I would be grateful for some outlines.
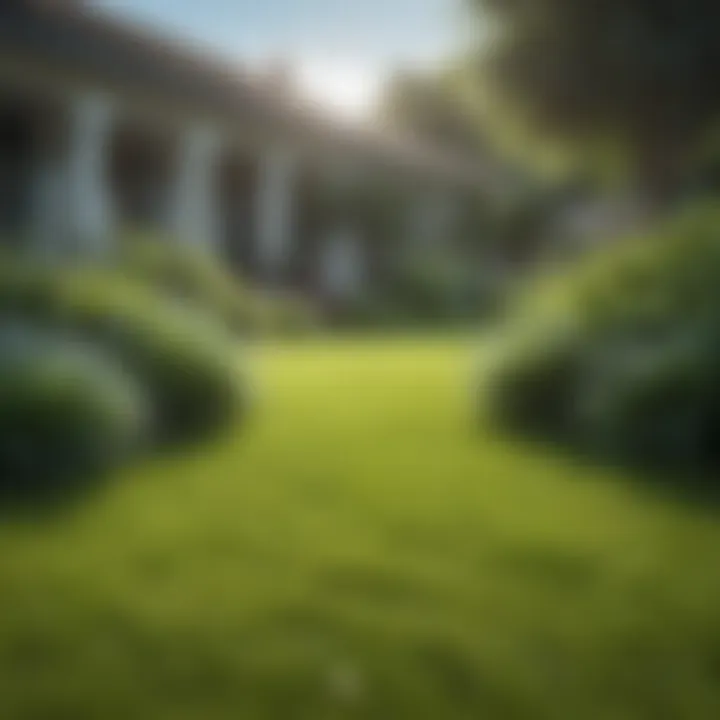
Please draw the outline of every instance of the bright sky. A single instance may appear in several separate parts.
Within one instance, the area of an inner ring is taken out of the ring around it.
[[[173,34],[199,40],[223,54],[253,63],[282,58],[290,60],[296,69],[301,85],[312,98],[353,118],[369,113],[388,74],[394,67],[435,63],[451,46],[457,30],[460,0],[95,0],[96,4],[141,21]]]

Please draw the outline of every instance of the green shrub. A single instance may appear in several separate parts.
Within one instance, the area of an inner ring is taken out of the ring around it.
[[[675,467],[694,467],[713,460],[714,450],[704,437],[707,432],[715,432],[716,425],[712,414],[717,412],[717,398],[706,406],[704,395],[716,391],[720,377],[717,372],[708,374],[703,367],[703,358],[708,352],[708,347],[694,347],[674,339],[671,344],[630,348],[614,347],[617,357],[597,356],[584,388],[580,387],[579,398],[582,402],[576,409],[577,423],[589,432],[584,442],[590,449],[612,459],[624,459]]]
[[[372,293],[358,297],[333,313],[333,323],[339,328],[355,330],[360,329],[400,328],[409,326],[414,322],[414,318],[409,317],[405,307],[395,299],[381,293]]]
[[[527,431],[565,441],[609,459],[692,469],[715,464],[720,457],[717,450],[720,430],[720,213],[712,209],[694,209],[650,236],[633,240],[599,254],[565,276],[529,293],[515,319],[514,338],[491,375],[489,401],[497,419]]]
[[[401,267],[393,284],[392,293],[396,304],[408,319],[418,321],[443,321],[452,317],[452,298],[456,284],[454,274],[437,257],[407,262]]]
[[[532,434],[544,434],[554,437],[570,432],[574,421],[573,415],[574,395],[581,371],[581,350],[572,331],[548,328],[531,334],[527,329],[506,348],[493,372],[487,391],[494,415],[504,424]]]
[[[194,305],[219,319],[234,333],[241,335],[294,335],[306,333],[318,325],[319,319],[308,302],[297,296],[287,293],[280,295],[267,296],[246,284],[242,278],[227,270],[219,260],[211,254],[169,240],[164,242],[158,239],[138,237],[124,241],[121,265],[123,271],[129,278],[145,282],[167,295]]]
[[[125,240],[121,260],[121,268],[128,277],[148,283],[165,294],[193,303],[221,320],[234,332],[246,335],[263,331],[263,317],[255,294],[247,288],[242,279],[226,270],[221,263],[209,253],[168,240],[139,238]]]
[[[346,308],[340,319],[343,323],[354,326],[399,327],[446,327],[472,324],[492,320],[499,314],[502,299],[499,287],[494,287],[483,279],[482,274],[475,261],[448,248],[433,252],[421,251],[419,255],[403,259],[394,270],[392,277],[387,279],[384,287],[374,289],[372,293]]]
[[[148,411],[140,389],[130,376],[93,348],[64,340],[16,324],[0,328],[0,499],[57,496],[76,486],[78,482],[114,466],[139,449],[147,429]]]
[[[118,277],[115,272],[94,267],[76,268],[52,268],[5,265],[0,275],[0,308],[6,316],[26,318],[44,326],[56,328],[101,345],[138,380],[151,400],[157,439],[164,442],[190,439],[217,429],[240,415],[245,405],[244,388],[239,375],[235,346],[221,324],[191,303],[161,295],[145,285]]]
[[[63,311],[73,327],[87,337],[95,338],[109,348],[140,381],[148,393],[155,411],[159,440],[164,442],[190,439],[221,427],[239,416],[245,405],[244,391],[239,377],[237,351],[221,325],[189,304],[164,298],[143,287],[124,283],[113,285],[99,278],[95,287],[91,281],[66,287],[63,299]]]
[[[319,313],[309,301],[298,295],[291,292],[264,294],[256,293],[255,307],[259,318],[259,326],[264,329],[265,334],[283,337],[304,336],[316,330],[321,326],[321,318]]]

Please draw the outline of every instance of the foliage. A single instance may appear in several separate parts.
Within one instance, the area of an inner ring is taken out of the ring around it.
[[[570,184],[559,184],[547,185],[530,184],[515,193],[514,197],[496,207],[494,214],[493,243],[495,254],[513,263],[518,267],[531,265],[548,248],[544,247],[553,241],[551,234],[558,217],[563,209],[582,199],[580,189]]]
[[[489,274],[482,273],[482,260],[472,258],[469,253],[446,247],[432,252],[418,252],[412,257],[405,257],[398,261],[389,277],[375,288],[347,303],[334,314],[337,326],[353,328],[412,328],[468,325],[494,318],[503,305],[503,290]]]
[[[473,257],[464,250],[445,247],[432,252],[420,254],[403,264],[393,283],[391,295],[402,316],[419,323],[453,324],[457,322],[478,321],[494,316],[502,304],[502,290],[489,275],[483,272],[483,259]]]
[[[130,376],[108,358],[86,344],[72,343],[22,325],[4,325],[0,331],[0,500],[21,499],[46,500],[50,497],[58,497],[96,473],[109,469],[140,448],[149,418],[141,390]]]
[[[193,304],[164,297],[145,285],[119,277],[115,272],[94,267],[64,268],[5,264],[0,272],[0,309],[5,316],[23,318],[100,344],[137,379],[152,402],[157,440],[174,441],[194,437],[222,426],[242,410],[245,402],[244,389],[238,375],[236,355],[233,344],[222,327],[210,315],[202,313]]]
[[[253,287],[237,274],[231,272],[213,255],[185,245],[155,237],[136,236],[125,240],[121,268],[129,278],[146,282],[170,297],[191,304],[215,317],[233,332],[242,336],[296,334],[310,331],[317,324],[318,319],[309,303],[288,293],[270,296]]]
[[[242,334],[254,334],[263,330],[264,316],[257,297],[239,276],[231,274],[217,259],[210,254],[177,242],[156,237],[135,236],[124,240],[120,268],[131,278],[138,279],[175,298],[192,302],[221,320],[233,331]]]
[[[264,328],[264,335],[275,337],[296,337],[310,334],[321,326],[321,316],[316,307],[310,301],[298,294],[290,292],[262,293],[258,291],[256,295],[256,306],[259,319],[259,325]]]
[[[381,114],[386,123],[398,130],[407,132],[435,146],[460,153],[484,154],[488,149],[475,113],[465,100],[464,94],[460,92],[452,72],[437,73],[407,72],[398,73],[391,78],[381,104]]]
[[[524,127],[544,142],[552,140],[576,153],[630,158],[630,165],[643,181],[646,190],[660,196],[672,190],[697,150],[708,140],[720,117],[720,103],[712,81],[720,69],[720,50],[715,33],[720,21],[720,7],[712,0],[609,0],[605,2],[578,2],[574,0],[535,0],[531,2],[506,2],[498,0],[470,0],[470,5],[476,8],[487,30],[475,58],[474,86],[488,95],[494,108],[501,108],[502,123]]]
[[[403,308],[406,316],[420,320],[430,321],[447,319],[452,313],[452,303],[455,286],[455,274],[447,264],[440,262],[441,258],[435,257],[434,260],[425,257],[407,261],[403,264],[394,280],[392,291],[398,305]]]
[[[717,279],[720,275],[720,215],[715,209],[694,209],[655,233],[593,258],[561,280],[528,296],[534,308],[519,319],[514,338],[499,364],[493,381],[495,412],[506,421],[532,431],[564,439],[606,457],[645,463],[699,467],[717,464],[720,435],[720,301]]]
[[[199,311],[191,304],[169,301],[140,286],[119,285],[110,292],[104,279],[102,284],[88,281],[80,289],[66,290],[64,310],[72,326],[108,346],[141,381],[152,399],[160,441],[173,441],[189,439],[221,427],[232,420],[244,408],[245,396],[236,369],[237,359],[233,344],[220,325],[214,323],[212,317]]]

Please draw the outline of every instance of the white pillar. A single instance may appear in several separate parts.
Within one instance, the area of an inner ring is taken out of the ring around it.
[[[255,211],[257,255],[261,272],[264,278],[272,281],[282,269],[291,252],[294,220],[293,177],[295,170],[295,159],[288,149],[277,147],[268,150],[261,159],[259,169]]]
[[[76,99],[71,111],[68,143],[67,186],[67,231],[72,248],[84,254],[103,255],[110,249],[112,241],[112,216],[108,178],[109,142],[112,125],[112,107],[108,98],[101,95],[86,95]]]
[[[171,233],[185,244],[212,250],[216,249],[218,238],[218,216],[219,210],[216,194],[216,177],[217,161],[220,144],[217,134],[210,128],[202,126],[196,126],[187,131],[181,139],[177,159],[177,165],[170,196],[169,223]]]
[[[324,290],[330,295],[339,299],[349,299],[358,297],[362,293],[366,271],[366,261],[363,244],[356,231],[348,226],[337,228],[330,233],[323,247],[321,262],[322,284]]]
[[[62,253],[63,248],[58,245],[58,227],[63,223],[63,210],[65,203],[65,198],[63,194],[65,187],[62,164],[43,159],[35,162],[33,168],[31,211],[31,233],[32,251],[39,256],[55,256]]]

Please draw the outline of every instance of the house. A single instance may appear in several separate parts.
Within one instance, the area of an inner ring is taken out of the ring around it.
[[[0,7],[0,236],[49,256],[107,257],[117,250],[124,228],[153,228],[174,241],[193,244],[217,254],[237,269],[267,283],[332,287],[333,292],[356,292],[369,276],[371,239],[353,211],[331,212],[317,200],[323,187],[346,188],[364,178],[379,178],[403,190],[413,225],[438,236],[449,230],[437,219],[452,216],[443,210],[456,199],[477,193],[489,180],[478,166],[371,128],[331,119],[280,83],[267,82],[181,42],[165,39],[77,0],[2,0]]]

